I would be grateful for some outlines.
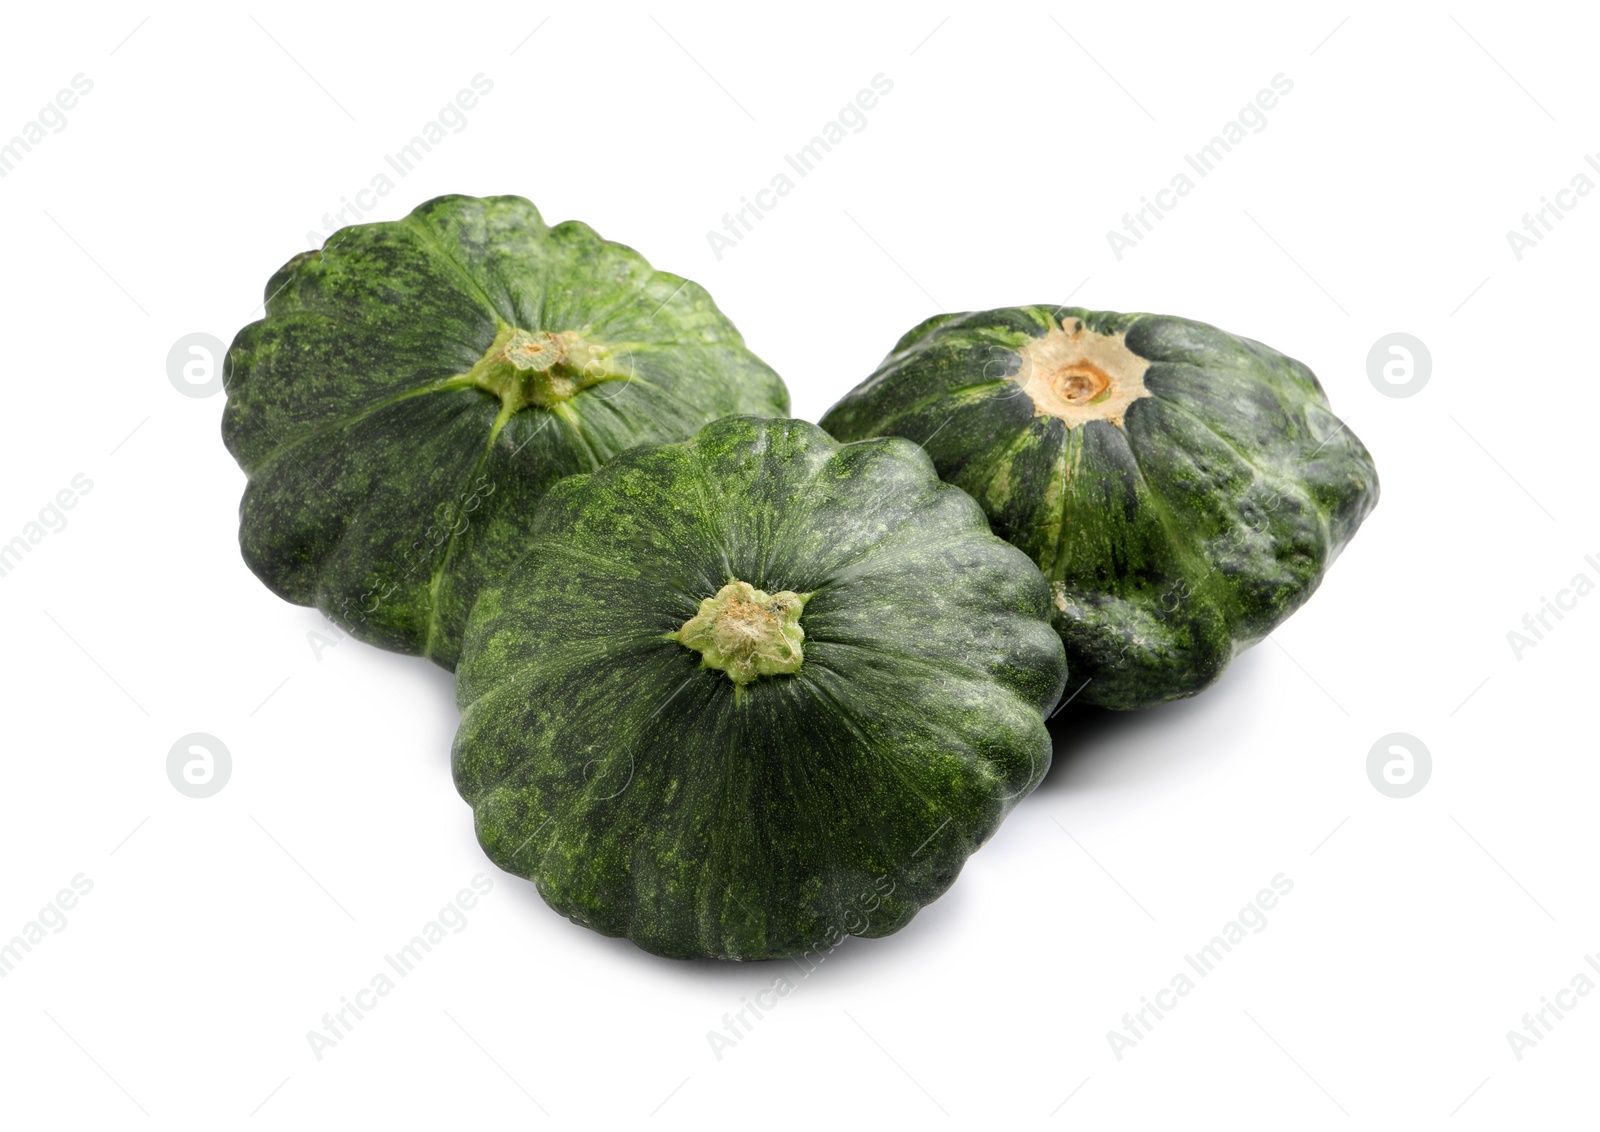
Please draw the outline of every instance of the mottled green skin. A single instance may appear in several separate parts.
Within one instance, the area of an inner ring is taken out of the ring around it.
[[[785,414],[789,398],[779,376],[746,349],[739,334],[699,285],[654,269],[637,253],[574,221],[547,228],[533,204],[520,198],[446,196],[428,202],[400,221],[353,226],[333,234],[324,248],[292,258],[266,285],[266,317],[240,330],[227,357],[223,439],[250,479],[241,504],[241,546],[248,566],[276,593],[294,603],[315,605],[361,640],[454,666],[468,609],[478,589],[515,559],[536,500],[561,476],[590,470],[631,446],[684,439],[705,423],[727,413]],[[506,324],[534,333],[578,331],[590,342],[618,348],[617,367],[627,376],[591,386],[555,408],[511,407],[465,378]]]
[[[978,498],[997,533],[1028,553],[1053,583],[1053,620],[1065,643],[1077,702],[1127,710],[1195,694],[1215,681],[1236,653],[1265,636],[1305,601],[1378,499],[1378,480],[1370,454],[1330,411],[1322,388],[1308,367],[1256,342],[1183,318],[1038,306],[936,316],[909,332],[871,376],[824,415],[822,426],[843,441],[892,434],[923,443],[942,475]],[[1019,346],[1045,334],[1052,321],[1081,319],[1100,334],[1126,333],[1127,347],[1152,363],[1143,377],[1149,395],[1129,405],[1122,426],[1101,419],[1070,429],[1055,416],[1041,415],[1013,376],[1020,370]]]
[[[500,868],[534,880],[548,904],[574,921],[664,956],[758,959],[826,952],[847,936],[892,934],[951,884],[964,861],[1047,771],[1052,751],[1043,713],[1058,700],[1066,675],[1062,646],[1047,622],[1048,585],[1023,554],[991,534],[976,502],[944,482],[917,446],[895,438],[841,446],[807,422],[733,417],[710,424],[687,443],[638,449],[551,489],[537,509],[529,554],[474,607],[456,682],[463,719],[453,750],[455,783],[474,808],[479,841]],[[670,636],[732,577],[766,591],[810,594],[801,616],[805,656],[797,673],[762,676],[741,687]]]

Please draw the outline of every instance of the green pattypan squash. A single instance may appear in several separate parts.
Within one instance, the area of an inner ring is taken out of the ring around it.
[[[1048,622],[1049,586],[1025,555],[992,534],[976,502],[940,479],[920,448],[897,438],[842,445],[806,422],[732,417],[708,425],[685,443],[640,448],[554,486],[536,509],[526,556],[483,592],[471,615],[456,682],[463,718],[453,749],[455,783],[474,810],[479,841],[500,868],[534,880],[547,903],[576,922],[665,956],[760,959],[829,951],[847,936],[882,936],[899,929],[951,884],[965,860],[1046,773],[1052,752],[1043,713],[1057,702],[1066,674],[1062,645]]]
[[[477,590],[514,560],[538,498],[563,476],[594,470],[612,455],[639,444],[681,440],[709,421],[730,413],[784,414],[789,400],[779,376],[746,349],[739,334],[698,284],[653,269],[638,253],[572,221],[548,228],[533,205],[522,198],[443,196],[398,221],[359,225],[336,232],[322,249],[295,256],[267,282],[264,318],[240,330],[226,358],[223,437],[249,479],[241,506],[240,543],[248,566],[281,598],[318,608],[361,640],[454,666],[468,610]]]
[[[1259,343],[1183,318],[1033,306],[937,316],[908,332],[874,373],[825,414],[821,424],[842,441],[892,434],[922,443],[945,479],[966,489],[982,504],[996,532],[1026,552],[1052,582],[1052,613],[1072,669],[1074,702],[1128,710],[1195,694],[1215,681],[1238,652],[1265,637],[1307,599],[1378,499],[1378,477],[1368,451],[1331,411],[1321,385],[1306,366]]]

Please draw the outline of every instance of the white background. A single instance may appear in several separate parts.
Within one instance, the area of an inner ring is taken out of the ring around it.
[[[0,795],[0,939],[19,931],[79,873],[94,887],[0,983],[0,1101],[7,1124],[296,1128],[502,1122],[523,1128],[639,1119],[676,1127],[854,1124],[1319,1127],[1593,1123],[1600,994],[1586,998],[1518,1061],[1506,1039],[1597,954],[1594,680],[1600,597],[1586,597],[1519,660],[1506,636],[1600,554],[1591,501],[1595,454],[1594,270],[1600,194],[1585,198],[1519,262],[1505,237],[1600,151],[1592,56],[1596,30],[1576,5],[1053,7],[872,11],[849,5],[611,8],[472,5],[415,9],[282,3],[253,10],[34,6],[9,15],[0,80],[0,138],[20,128],[80,72],[94,88],[1,182],[6,361],[0,542],[18,534],[80,472],[93,488],[0,584],[5,648],[5,789]],[[244,568],[235,543],[241,476],[218,439],[223,397],[187,397],[168,380],[167,351],[189,333],[230,337],[255,316],[265,280],[477,73],[494,89],[370,216],[390,220],[438,193],[519,193],[706,285],[812,419],[869,372],[901,332],[933,312],[1041,302],[1185,314],[1267,342],[1309,363],[1381,469],[1383,500],[1309,605],[1198,699],[1137,715],[1062,714],[1054,770],[943,897],[894,938],[848,942],[718,1061],[706,1038],[781,968],[663,961],[570,924],[482,857],[447,766],[456,713],[446,672],[349,641],[316,651],[324,619],[274,599]],[[480,871],[495,885],[470,918],[319,1062],[305,1038]],[[1294,889],[1223,963],[1119,1061],[1106,1038],[1279,872]],[[716,259],[706,236],[879,73],[894,89],[742,242]],[[1294,89],[1137,247],[1116,258],[1105,237],[1280,73]],[[1368,749],[1389,732],[1414,734],[1433,754],[1432,778],[1410,799],[1387,798],[1368,781]],[[218,736],[234,761],[225,789],[196,801],[168,783],[168,748],[191,731]],[[1368,349],[1395,330],[1427,343],[1432,377],[1416,396],[1394,398],[1368,380]]]

